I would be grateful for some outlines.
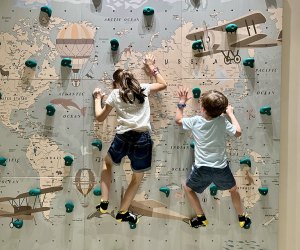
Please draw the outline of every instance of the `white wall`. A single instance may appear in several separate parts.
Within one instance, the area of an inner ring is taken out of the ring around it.
[[[300,112],[299,102],[300,94],[300,65],[299,61],[300,57],[300,0],[284,0],[283,28],[284,32],[282,69],[283,69],[282,79],[281,104],[281,157],[280,180],[280,202],[279,207],[280,211],[279,232],[279,250],[300,250],[300,172],[299,165],[300,155],[300,150],[299,146],[300,138],[299,128]]]

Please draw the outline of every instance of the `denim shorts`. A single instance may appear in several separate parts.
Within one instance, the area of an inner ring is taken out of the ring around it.
[[[229,163],[225,168],[220,168],[204,167],[206,166],[199,167],[193,166],[192,170],[186,182],[186,185],[192,189],[194,191],[198,193],[202,193],[211,183],[213,183],[217,186],[218,190],[226,190],[230,189],[236,185],[236,182],[229,167]]]
[[[151,167],[152,153],[152,149],[153,143],[149,132],[143,132],[129,131],[122,134],[116,134],[112,143],[108,151],[108,155],[109,154],[114,164],[119,165],[124,157],[127,155],[131,162],[132,171],[137,172],[143,172],[149,170]]]

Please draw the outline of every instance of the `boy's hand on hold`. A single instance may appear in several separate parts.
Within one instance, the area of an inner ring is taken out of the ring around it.
[[[180,100],[179,101],[180,104],[186,104],[186,102],[190,99],[192,98],[190,97],[188,97],[189,91],[189,89],[187,88],[180,88],[177,93],[178,93],[178,96]]]
[[[229,104],[226,109],[226,113],[228,116],[233,115],[233,112],[234,108]]]
[[[100,99],[101,100],[105,95],[104,91],[103,93],[102,90],[99,88],[95,88],[94,92],[93,90],[93,95],[94,99]]]

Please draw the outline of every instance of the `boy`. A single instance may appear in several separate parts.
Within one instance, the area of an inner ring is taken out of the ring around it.
[[[219,190],[229,190],[232,199],[233,205],[238,215],[240,227],[242,228],[249,229],[251,224],[251,220],[243,211],[241,200],[236,184],[235,180],[230,170],[226,154],[226,147],[225,134],[238,137],[241,136],[241,128],[236,118],[233,113],[233,107],[228,104],[228,100],[220,91],[213,90],[203,93],[200,99],[201,106],[200,111],[201,115],[188,118],[183,118],[183,111],[188,99],[188,89],[179,89],[178,94],[180,99],[177,108],[175,120],[178,125],[182,125],[183,129],[192,131],[195,143],[195,163],[184,187],[188,199],[197,216],[189,220],[190,226],[195,228],[207,226],[208,222],[205,216],[196,193],[201,193],[213,182]],[[231,120],[232,124],[221,114],[226,113]]]

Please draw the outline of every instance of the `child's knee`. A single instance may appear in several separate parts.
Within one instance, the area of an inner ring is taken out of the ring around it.
[[[183,187],[186,193],[187,192],[191,192],[193,190],[185,184],[184,183]]]
[[[111,159],[110,156],[106,155],[104,159],[105,164],[107,168],[111,168],[113,164]]]
[[[230,189],[229,190],[230,193],[238,193],[238,191],[237,186],[235,186]]]

